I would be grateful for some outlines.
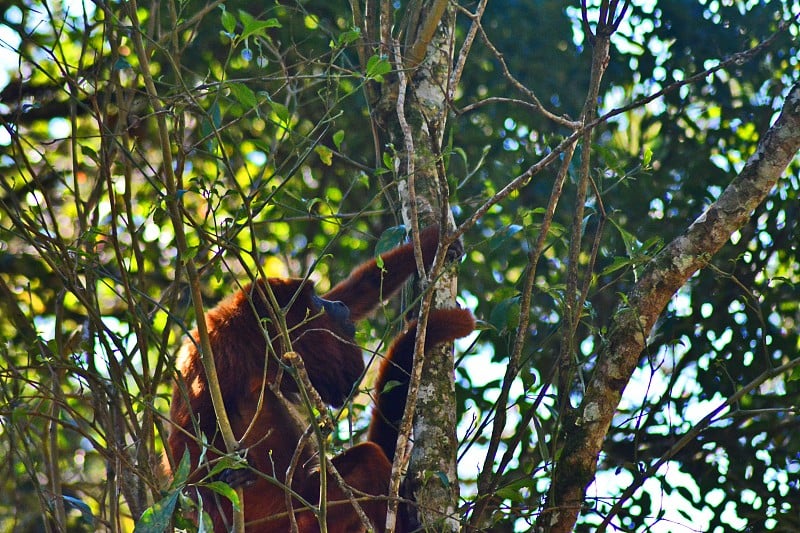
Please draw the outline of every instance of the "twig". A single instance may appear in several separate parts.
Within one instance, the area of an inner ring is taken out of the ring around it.
[[[416,175],[415,168],[415,155],[413,134],[405,116],[405,98],[407,90],[407,77],[404,72],[399,42],[395,39],[393,46],[394,60],[398,78],[398,93],[396,105],[396,112],[399,125],[403,134],[406,159],[406,165],[405,174],[407,178],[409,198],[407,205],[409,211],[404,217],[411,225],[411,235],[414,246],[415,258],[418,274],[424,278],[425,274],[424,262],[421,252],[421,244],[419,238],[418,212],[417,208],[415,179]]]
[[[448,101],[452,101],[454,97],[457,85],[460,81],[473,43],[478,31],[488,0],[481,0],[474,13],[471,13],[460,7],[472,21],[472,23],[463,42],[457,58],[455,66],[452,70],[448,84],[446,97]]]
[[[725,409],[737,403],[747,394],[765,382],[773,378],[800,366],[800,358],[796,358],[776,368],[766,370],[723,402],[697,423],[651,466],[644,472],[640,474],[637,478],[619,497],[598,528],[598,532],[604,531],[612,519],[621,509],[623,505],[640,487],[644,481],[652,477],[659,469],[663,465],[697,437],[701,433],[718,419],[724,417],[720,413]],[[738,412],[733,412],[726,416],[735,417]],[[795,410],[790,407],[780,411],[790,411]]]
[[[302,359],[296,352],[287,352],[283,358],[295,370],[301,395],[309,408],[313,406],[319,414],[319,419],[308,429],[312,429],[321,440],[333,430],[333,422],[328,414],[327,406],[311,382]],[[324,448],[321,441],[319,449],[320,456],[320,488],[319,521],[323,531],[326,526],[325,511],[328,503],[327,499],[326,474],[330,473],[334,478],[352,506],[362,523],[371,531],[375,530],[369,519],[350,488],[333,463],[324,454]],[[300,446],[304,446],[305,442],[301,439]]]

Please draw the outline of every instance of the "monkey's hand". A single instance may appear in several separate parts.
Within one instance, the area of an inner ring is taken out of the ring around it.
[[[247,487],[253,484],[257,481],[258,477],[252,468],[248,468],[229,468],[222,471],[219,475],[219,480],[225,483],[234,489]]]
[[[445,258],[447,263],[455,262],[459,260],[464,256],[465,252],[463,241],[459,238],[448,247]]]

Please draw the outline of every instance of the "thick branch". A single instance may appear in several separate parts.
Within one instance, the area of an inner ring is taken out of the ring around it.
[[[407,61],[412,68],[415,68],[421,64],[425,58],[428,47],[432,41],[446,11],[448,4],[448,0],[435,0],[428,11],[424,14],[424,18],[416,36],[416,39],[408,54]]]
[[[565,446],[554,474],[553,487],[537,523],[544,531],[571,532],[585,496],[586,487],[594,480],[599,453],[624,389],[636,367],[648,333],[674,293],[726,243],[732,233],[743,226],[754,210],[765,198],[800,149],[800,82],[792,87],[779,118],[763,137],[756,151],[739,174],[712,205],[694,221],[684,234],[676,238],[650,262],[639,281],[628,295],[625,305],[618,310],[609,333],[608,342],[599,356],[596,369],[589,383],[574,426],[566,428]]]

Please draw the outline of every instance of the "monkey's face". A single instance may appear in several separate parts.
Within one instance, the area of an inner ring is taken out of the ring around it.
[[[350,309],[344,302],[327,300],[320,297],[315,294],[312,297],[312,303],[316,306],[319,312],[323,312],[331,318],[331,319],[348,338],[354,338],[355,332],[355,325],[350,318]]]
[[[355,343],[355,325],[350,319],[350,310],[343,302],[325,300],[314,295],[311,300],[310,310],[313,317],[302,328],[298,328],[297,335],[292,335],[294,348],[303,358],[311,381],[325,402],[335,406],[342,405],[356,384],[360,381],[364,368],[361,348]],[[314,353],[313,358],[308,355]]]
[[[324,299],[315,294],[312,282],[296,279],[269,279],[269,285],[285,318],[291,341],[291,349],[302,357],[310,380],[325,402],[337,406],[343,404],[356,384],[360,381],[364,368],[362,353],[354,338],[355,326],[350,317],[350,309],[343,302]]]

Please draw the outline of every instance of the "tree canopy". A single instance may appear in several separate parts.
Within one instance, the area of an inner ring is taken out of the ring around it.
[[[451,490],[440,530],[526,531],[535,525],[551,531],[800,531],[800,213],[800,8],[796,2],[642,1],[629,2],[328,1],[52,2],[11,0],[2,3],[0,85],[0,419],[0,531],[151,531],[188,526],[185,476],[166,481],[160,468],[176,354],[200,312],[259,275],[310,277],[323,292],[362,261],[400,241],[413,224],[452,220],[467,252],[458,269],[457,300],[480,320],[480,330],[456,348],[455,363],[433,358],[442,375],[422,375],[456,397],[443,422],[453,434],[453,472],[428,466],[410,469]],[[356,334],[367,356],[383,350],[408,309],[392,302]],[[363,393],[337,412],[332,451],[362,439],[371,402]],[[448,462],[417,424],[414,452]],[[422,386],[416,424],[431,409]]]

